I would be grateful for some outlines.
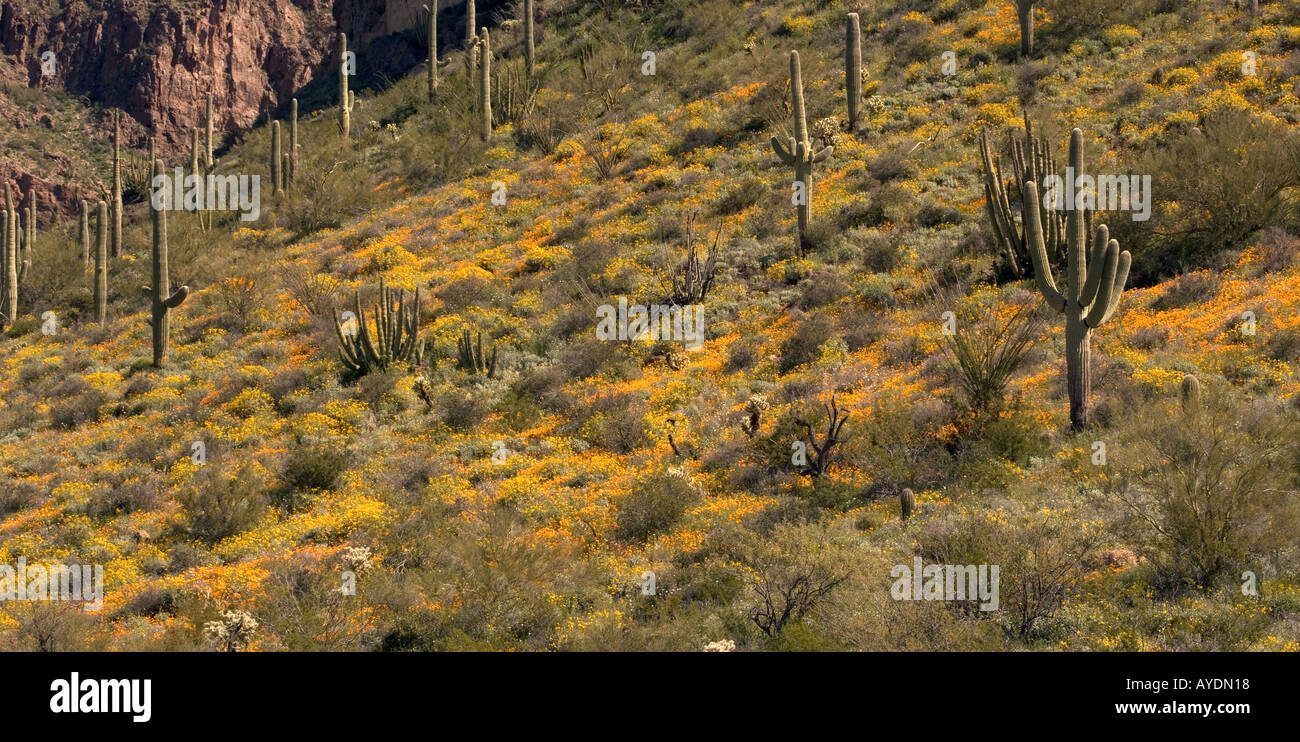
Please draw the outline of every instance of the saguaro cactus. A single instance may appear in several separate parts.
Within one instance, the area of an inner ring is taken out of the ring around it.
[[[3,320],[6,326],[12,324],[17,316],[18,272],[17,268],[18,256],[18,235],[17,214],[15,209],[12,190],[6,184],[5,191],[6,231],[4,258],[3,310],[4,314]]]
[[[81,254],[83,265],[83,270],[91,265],[91,241],[89,223],[89,203],[85,200],[81,200],[80,227]]]
[[[480,32],[479,45],[479,79],[478,102],[481,125],[480,137],[485,142],[490,141],[492,136],[491,77],[491,67],[492,55],[487,27],[483,27]]]
[[[482,332],[477,333],[476,341],[471,341],[471,337],[468,329],[462,329],[462,333],[458,341],[458,367],[473,374],[484,375],[488,378],[494,378],[497,358],[497,349],[493,343],[490,354],[485,354],[483,347]]]
[[[111,255],[116,258],[120,256],[122,247],[123,200],[122,189],[120,140],[121,140],[120,110],[114,110],[113,177],[112,204],[113,225],[112,230]]]
[[[350,138],[351,116],[353,101],[349,88],[347,61],[347,37],[345,33],[339,33],[338,38],[340,55],[339,64],[339,94],[340,98],[339,119],[339,125],[342,135],[345,140]]]
[[[151,323],[153,340],[153,367],[160,367],[165,362],[169,348],[170,311],[184,303],[188,293],[188,285],[183,285],[173,293],[170,288],[168,257],[166,209],[170,206],[170,195],[164,197],[163,209],[151,202],[153,234],[152,259],[152,285],[145,289],[151,299]],[[162,160],[154,160],[154,175],[164,173]]]
[[[1181,385],[1181,404],[1183,411],[1187,414],[1194,414],[1199,410],[1201,393],[1200,383],[1196,376],[1189,374],[1184,376]]]
[[[790,77],[791,99],[794,124],[794,137],[788,137],[785,144],[776,136],[771,137],[771,145],[774,151],[783,162],[794,167],[795,175],[795,201],[798,223],[799,240],[801,252],[805,249],[812,202],[812,165],[823,161],[829,157],[833,150],[831,145],[813,154],[807,127],[799,56],[797,51],[790,51]]]
[[[469,49],[473,47],[477,40],[475,33],[477,27],[476,22],[475,0],[467,0],[466,5],[466,48]]]
[[[437,94],[438,83],[437,32],[437,0],[431,0],[424,8],[428,15],[427,24],[428,50],[427,93],[429,102],[435,102]]]
[[[101,324],[106,321],[107,307],[107,274],[108,252],[108,205],[103,201],[99,201],[97,205],[97,237],[94,268],[94,301],[96,309],[96,322]]]
[[[25,279],[25,269],[30,266],[32,253],[36,235],[36,207],[37,195],[34,189],[28,193],[28,205],[24,222],[24,234],[21,265],[20,282]]]
[[[915,508],[915,496],[913,490],[906,488],[901,491],[899,496],[901,520],[905,521],[910,518]]]
[[[1083,212],[1073,204],[1065,204],[1069,211],[1066,227],[1067,271],[1065,293],[1057,289],[1048,260],[1041,217],[1038,208],[1027,208],[1027,233],[1035,270],[1035,280],[1047,304],[1065,315],[1067,379],[1071,425],[1076,430],[1087,426],[1089,414],[1088,406],[1091,387],[1090,342],[1092,331],[1107,321],[1116,310],[1125,286],[1131,262],[1130,252],[1121,250],[1117,241],[1109,238],[1108,228],[1103,224],[1096,227],[1091,259],[1085,253],[1087,236]],[[1075,174],[1082,173],[1083,137],[1081,130],[1077,128],[1072,131],[1069,152],[1069,164]],[[1027,180],[1023,186],[1027,198],[1038,200],[1038,184]]]
[[[334,318],[340,360],[352,375],[361,376],[373,371],[384,371],[400,360],[412,365],[422,363],[424,342],[419,336],[419,315],[420,299],[419,288],[415,290],[413,303],[405,303],[405,290],[399,290],[395,295],[380,278],[379,299],[373,307],[375,330],[373,338],[369,329],[366,314],[361,305],[359,290],[354,297],[356,332],[345,332],[336,311]]]
[[[1020,52],[1022,56],[1028,56],[1033,53],[1034,41],[1034,11],[1037,0],[1016,0],[1020,29]]]
[[[289,165],[285,174],[286,178],[286,185],[291,184],[295,181],[298,170],[298,98],[293,98],[291,102],[289,134]]]
[[[848,126],[850,132],[855,132],[858,127],[862,96],[862,74],[860,21],[858,13],[848,13],[846,19],[845,79],[846,83]]]
[[[1065,230],[1065,217],[1059,212],[1025,197],[1019,185],[1028,180],[1042,184],[1046,178],[1057,175],[1056,164],[1049,141],[1044,137],[1035,136],[1033,124],[1026,112],[1024,118],[1025,137],[1023,142],[1012,139],[1012,157],[1013,177],[1011,185],[1021,201],[1020,220],[1021,227],[1017,225],[1016,213],[1011,204],[1010,188],[1004,183],[1000,158],[993,150],[986,132],[981,131],[979,144],[983,169],[987,212],[995,237],[1004,255],[1011,273],[1017,278],[1026,278],[1033,272],[1032,259],[1023,230],[1025,222],[1024,209],[1032,205],[1038,209],[1045,231],[1045,239],[1049,260],[1054,261],[1060,260]]]
[[[534,0],[523,0],[522,6],[524,18],[525,52],[526,78],[530,82],[534,76],[535,56],[534,31],[535,15]]]
[[[278,196],[282,194],[283,188],[281,129],[280,121],[274,121],[271,126],[270,157],[270,177],[274,195]]]
[[[209,92],[206,99],[206,152],[205,165],[208,171],[212,171],[214,167],[214,121],[213,94]]]

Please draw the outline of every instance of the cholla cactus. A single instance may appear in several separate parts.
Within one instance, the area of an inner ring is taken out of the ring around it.
[[[368,571],[371,567],[372,550],[367,547],[347,547],[340,556],[341,563],[346,570],[357,572],[363,572]]]
[[[826,117],[815,121],[812,126],[812,133],[823,146],[832,147],[840,143],[840,122],[838,118],[834,117]]]
[[[768,400],[764,395],[755,394],[750,396],[745,405],[746,418],[742,421],[741,426],[746,435],[752,438],[760,429],[762,413],[770,407]]]
[[[209,621],[204,624],[203,633],[204,639],[220,651],[231,652],[241,651],[249,647],[260,624],[252,614],[239,609],[232,609],[223,612],[220,620]]]
[[[784,143],[776,136],[771,137],[771,145],[774,151],[783,162],[794,167],[796,188],[801,185],[802,194],[796,190],[796,206],[800,248],[801,252],[805,249],[812,202],[812,165],[825,161],[833,151],[833,147],[828,146],[814,154],[807,126],[799,56],[797,51],[790,51],[790,77],[791,103],[794,125],[794,137],[788,137]]]
[[[1090,259],[1086,252],[1087,236],[1083,212],[1067,203],[1070,208],[1066,227],[1067,271],[1065,292],[1058,290],[1051,272],[1039,208],[1027,209],[1027,237],[1034,265],[1036,283],[1047,304],[1065,315],[1067,381],[1072,429],[1081,429],[1088,424],[1088,406],[1091,387],[1090,343],[1092,331],[1102,325],[1114,314],[1123,292],[1131,263],[1131,253],[1120,250],[1117,240],[1110,239],[1106,225],[1097,225]],[[1083,172],[1082,158],[1083,140],[1082,131],[1076,127],[1070,137],[1069,164],[1075,174]],[[1027,198],[1035,202],[1039,200],[1038,184],[1028,180],[1022,185]]]
[[[729,639],[725,639],[717,641],[711,642],[705,645],[702,651],[709,652],[731,652],[735,651],[736,646],[734,641]]]
[[[385,371],[399,361],[418,366],[423,360],[424,341],[419,336],[419,311],[420,299],[419,288],[415,290],[412,303],[405,302],[405,289],[393,293],[380,278],[379,299],[372,309],[374,315],[375,333],[372,337],[364,310],[361,305],[359,291],[355,294],[354,303],[357,327],[355,332],[345,332],[336,311],[334,323],[339,344],[339,359],[351,374],[361,376],[373,371]]]

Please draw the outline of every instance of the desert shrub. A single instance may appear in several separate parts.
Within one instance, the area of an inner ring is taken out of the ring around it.
[[[1135,429],[1129,468],[1111,478],[1110,490],[1124,509],[1126,525],[1140,551],[1157,570],[1163,584],[1171,588],[1225,585],[1242,569],[1250,568],[1293,541],[1296,528],[1300,526],[1300,504],[1294,496],[1297,474],[1295,465],[1296,425],[1284,410],[1272,403],[1244,404],[1226,389],[1210,387],[1202,391],[1199,405],[1172,415],[1157,406],[1141,417],[1148,422]]]
[[[212,544],[245,530],[258,521],[266,509],[269,472],[255,460],[237,464],[231,471],[216,464],[209,464],[199,469],[188,484],[178,489],[175,496],[183,511],[182,526],[186,534],[207,543]]]
[[[721,215],[730,215],[738,213],[756,204],[769,193],[769,189],[763,181],[754,175],[747,175],[727,188],[720,197],[716,207],[716,212]]]
[[[50,406],[50,415],[51,423],[55,428],[64,429],[70,429],[78,427],[86,423],[96,421],[99,416],[99,408],[105,401],[103,394],[93,389],[88,389],[68,397]]]
[[[748,615],[756,627],[768,637],[779,637],[787,627],[797,624],[807,617],[841,585],[847,580],[852,570],[850,552],[843,535],[830,532],[827,526],[812,524],[784,524],[775,526],[767,538],[759,538],[753,533],[745,535],[739,549],[739,560],[750,569],[750,597]]]
[[[643,542],[654,534],[666,531],[678,524],[688,508],[699,500],[700,492],[697,486],[683,470],[675,468],[665,470],[644,475],[633,482],[628,493],[621,496],[616,500],[616,537],[629,542]]]
[[[800,366],[816,360],[823,345],[833,336],[833,324],[830,318],[820,313],[815,313],[804,318],[789,337],[781,344],[779,368],[783,374]]]
[[[291,510],[297,506],[301,494],[314,491],[332,490],[350,462],[345,451],[330,445],[298,446],[291,450],[280,471],[279,482],[271,494],[272,503]]]
[[[1214,296],[1218,293],[1222,280],[1220,274],[1210,271],[1202,270],[1183,274],[1169,283],[1164,292],[1151,305],[1152,310],[1162,311],[1184,307],[1190,304],[1203,301]]]
[[[1044,41],[1061,45],[1077,37],[1099,35],[1112,26],[1118,24],[1134,23],[1147,17],[1157,6],[1157,0],[1043,0],[1040,4],[1052,18],[1052,22],[1040,36],[1046,37]]]

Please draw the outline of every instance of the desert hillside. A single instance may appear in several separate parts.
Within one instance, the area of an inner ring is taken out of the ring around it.
[[[0,179],[12,183],[0,277],[0,563],[103,564],[104,605],[0,600],[0,648],[35,650],[1300,650],[1300,136],[1300,9],[1294,1],[1044,0],[1032,7],[1033,49],[1025,49],[1014,0],[790,1],[667,0],[482,3],[472,25],[461,2],[439,6],[436,91],[429,88],[427,18],[418,7],[371,19],[354,3],[274,0],[194,11],[183,4],[68,2],[67,22],[19,30],[12,18],[55,18],[52,2],[3,4]],[[101,14],[144,24],[130,67],[103,65],[102,80],[41,81],[40,51],[71,26],[89,49]],[[256,211],[154,211],[148,138],[167,173],[261,178]],[[911,594],[916,565],[996,565],[1001,587],[981,600]],[[1041,210],[1024,182],[1055,173],[1125,185],[1125,200]],[[250,54],[257,73],[218,76],[212,161],[208,166],[207,94],[218,54]],[[113,243],[113,108],[123,107],[121,244]],[[341,93],[338,31],[357,26],[354,73]],[[95,96],[100,84],[134,97]]]

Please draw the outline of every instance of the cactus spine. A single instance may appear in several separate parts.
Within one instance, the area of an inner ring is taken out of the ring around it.
[[[1011,205],[1009,188],[1004,184],[1000,159],[993,151],[986,132],[980,132],[980,151],[983,168],[986,205],[991,226],[1011,272],[1017,279],[1027,278],[1034,271],[1026,235],[1022,234],[1026,221],[1023,211],[1032,204],[1036,206],[1046,231],[1044,237],[1049,258],[1053,261],[1060,260],[1066,219],[1060,213],[1040,202],[1036,203],[1026,197],[1019,185],[1028,180],[1039,184],[1058,173],[1050,144],[1045,137],[1035,137],[1032,120],[1024,113],[1025,138],[1023,142],[1013,140],[1012,156],[1013,184],[1021,201],[1020,218],[1021,227],[1017,227],[1016,214]]]
[[[283,191],[281,128],[279,121],[274,121],[271,126],[270,157],[270,175],[274,196],[280,196]]]
[[[861,37],[859,17],[858,13],[848,13],[846,19],[846,39],[845,62],[848,126],[850,132],[857,132],[862,98],[862,84]]]
[[[480,33],[479,46],[480,50],[478,103],[481,120],[481,128],[480,137],[485,142],[490,141],[492,137],[491,76],[491,67],[492,55],[487,27],[483,27]]]
[[[812,165],[823,162],[834,151],[831,145],[813,154],[807,127],[799,56],[797,51],[790,51],[790,77],[791,99],[794,124],[794,137],[788,137],[785,144],[776,136],[771,137],[771,145],[774,151],[783,162],[794,167],[795,175],[795,193],[793,198],[797,213],[800,250],[803,252],[807,243],[807,234],[812,202]],[[798,190],[802,184],[802,195]]]
[[[170,287],[168,257],[166,209],[171,206],[170,195],[164,197],[163,208],[156,208],[156,204],[152,204],[153,247],[152,252],[152,285],[146,289],[151,299],[151,323],[153,339],[153,367],[161,367],[166,359],[169,347],[170,311],[183,303],[188,296],[188,285],[183,285],[172,294]],[[154,174],[164,173],[162,160],[154,160]]]
[[[345,33],[339,33],[338,38],[340,54],[339,67],[339,92],[340,98],[339,125],[344,140],[350,139],[351,116],[354,100],[349,90],[347,55],[347,37]]]
[[[1085,254],[1087,237],[1083,213],[1068,203],[1069,212],[1066,228],[1067,264],[1065,293],[1057,290],[1048,260],[1039,209],[1026,209],[1029,218],[1027,233],[1038,287],[1047,304],[1065,315],[1067,379],[1071,425],[1077,431],[1088,424],[1088,404],[1091,388],[1090,345],[1091,332],[1109,319],[1117,308],[1125,286],[1132,257],[1127,250],[1121,252],[1117,241],[1109,238],[1108,228],[1103,224],[1096,227],[1091,259]],[[1075,173],[1082,173],[1083,139],[1081,130],[1077,128],[1072,131],[1069,152],[1069,163]],[[1022,187],[1028,198],[1038,201],[1038,184],[1027,180]]]
[[[419,337],[419,315],[420,299],[419,288],[415,290],[413,303],[405,303],[405,290],[400,290],[394,295],[381,277],[379,299],[372,309],[375,317],[375,333],[372,338],[358,292],[354,296],[354,305],[357,328],[355,332],[345,332],[336,311],[334,321],[339,347],[338,351],[341,362],[354,376],[361,376],[373,371],[385,371],[399,360],[413,365],[422,363],[424,340]]]
[[[905,521],[910,518],[915,508],[915,496],[913,490],[906,488],[900,493],[899,497],[901,520]]]
[[[495,377],[497,350],[494,343],[489,355],[484,353],[483,347],[482,332],[477,333],[477,339],[472,341],[468,329],[462,329],[462,333],[458,341],[458,367],[473,374],[484,375],[490,379]]]
[[[531,82],[534,75],[535,57],[534,29],[535,17],[535,7],[534,0],[523,0],[525,47],[526,80]]]
[[[116,258],[120,256],[122,247],[122,213],[123,209],[120,142],[121,138],[121,110],[114,110],[113,177],[112,204],[113,225],[112,230],[111,255]]]
[[[94,299],[96,310],[96,322],[102,324],[106,321],[107,307],[107,273],[108,251],[108,205],[103,201],[99,201],[97,205],[97,237],[94,268]]]
[[[89,225],[89,203],[83,199],[80,203],[81,208],[80,229],[81,253],[83,265],[83,270],[90,267],[91,261],[91,241]]]

